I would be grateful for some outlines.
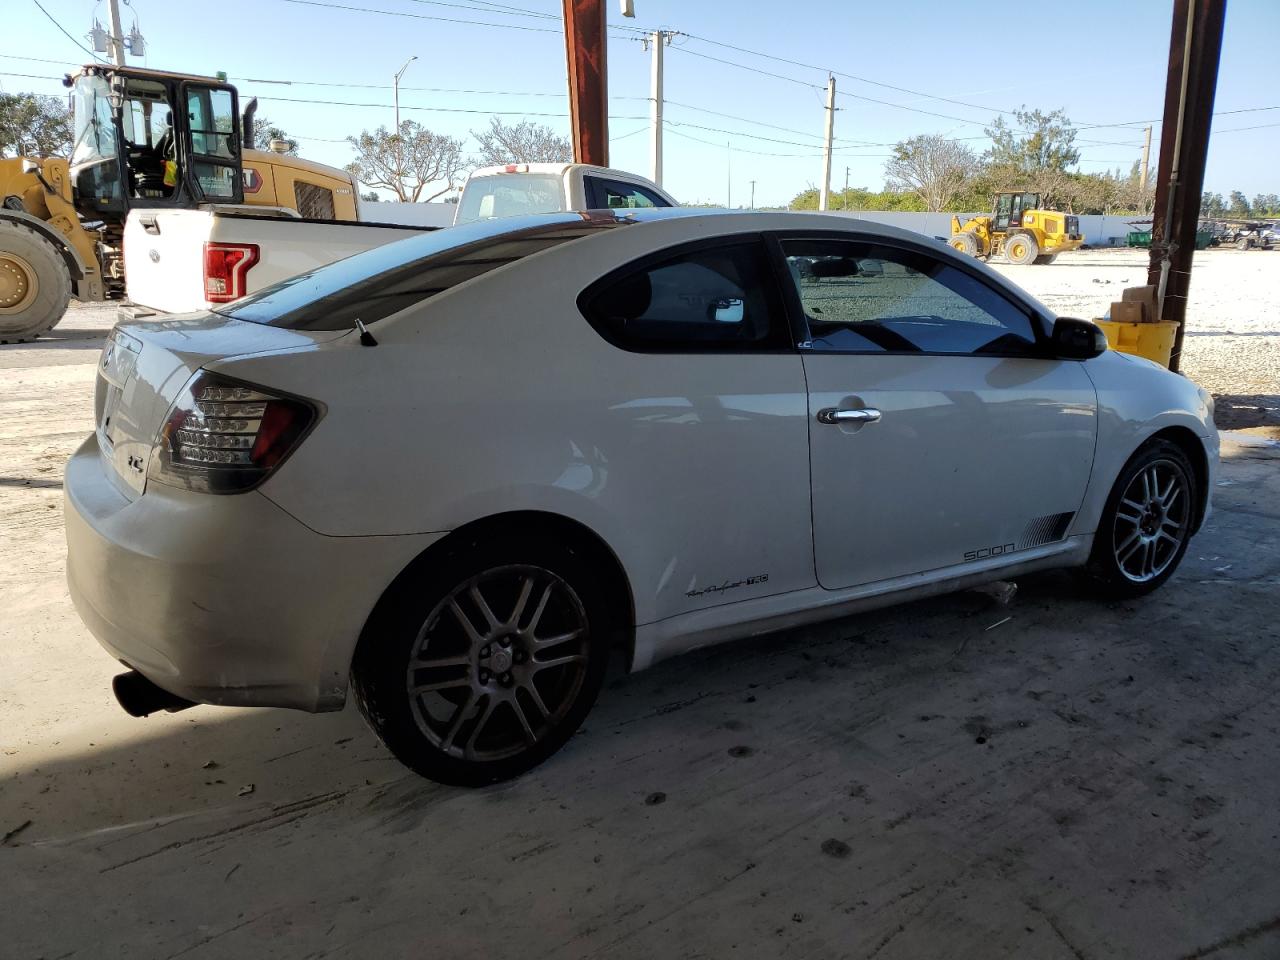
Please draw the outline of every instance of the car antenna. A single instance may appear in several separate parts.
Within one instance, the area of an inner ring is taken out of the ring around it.
[[[357,317],[354,322],[354,326],[358,330],[360,335],[359,339],[361,344],[365,346],[377,346],[378,342],[369,331],[361,319]]]

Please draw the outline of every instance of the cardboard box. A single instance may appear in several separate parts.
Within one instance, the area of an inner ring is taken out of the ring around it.
[[[1128,301],[1112,302],[1110,310],[1110,320],[1115,323],[1145,323],[1145,304],[1138,302]]]
[[[1125,289],[1122,293],[1122,302],[1139,302],[1144,306],[1142,322],[1156,322],[1160,319],[1156,316],[1157,298],[1157,288],[1153,285],[1145,285]]]

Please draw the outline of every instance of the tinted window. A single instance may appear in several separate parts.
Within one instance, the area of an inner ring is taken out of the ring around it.
[[[588,189],[588,200],[595,209],[627,209],[665,207],[670,204],[653,192],[641,186],[618,181],[589,177],[587,181]]]
[[[576,217],[567,221],[558,219],[515,230],[496,230],[492,223],[478,223],[435,231],[398,242],[387,244],[282,281],[215,311],[236,319],[293,329],[332,330],[352,328],[357,317],[367,325],[465,282],[537,252],[625,222],[611,219],[586,220]]]
[[[771,348],[786,342],[778,325],[780,314],[768,285],[769,267],[759,241],[741,243],[695,250],[635,269],[607,280],[601,290],[590,292],[585,311],[598,331],[608,340],[626,349],[664,351],[734,351]]]
[[[469,179],[464,189],[455,222],[460,223],[483,219],[555,212],[564,210],[563,185],[560,176],[545,174],[497,174],[490,176]]]
[[[868,244],[840,241],[783,241],[783,251],[807,321],[812,349],[848,352],[923,352],[932,353],[1026,355],[1033,350],[1036,338],[1030,315],[978,278],[927,255]]]

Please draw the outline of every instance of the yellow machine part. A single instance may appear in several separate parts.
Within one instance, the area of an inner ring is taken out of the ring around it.
[[[47,190],[35,173],[23,172],[24,158],[0,158],[0,198],[16,196],[22,199],[23,212],[46,223],[65,238],[66,243],[77,253],[85,272],[84,278],[76,283],[78,298],[88,300],[101,300],[104,292],[95,237],[83,228],[72,201],[72,189],[67,160],[58,158],[39,159],[40,174],[52,190]]]
[[[1169,366],[1177,329],[1178,322],[1125,323],[1102,320],[1096,320],[1097,325],[1105,332],[1109,345],[1113,350],[1147,358],[1164,366]]]
[[[244,188],[244,202],[248,205],[282,207],[297,210],[306,218],[351,221],[357,220],[357,197],[354,184],[350,177],[335,168],[273,152],[247,150],[243,152]]]
[[[1041,210],[1032,210],[1023,212],[1022,229],[1034,234],[1041,252],[1047,254],[1052,254],[1076,250],[1083,244],[1083,235],[1078,235],[1076,239],[1070,239],[1065,229],[1065,214],[1057,211]]]

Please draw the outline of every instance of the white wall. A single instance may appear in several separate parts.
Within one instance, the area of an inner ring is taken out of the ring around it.
[[[451,225],[456,205],[443,203],[373,202],[362,201],[358,205],[359,220],[367,222],[398,224],[409,226],[434,226],[441,227]]]
[[[933,237],[949,237],[951,232],[951,219],[953,215],[949,213],[926,213],[891,211],[829,211],[837,215],[854,217],[895,226]],[[1149,221],[1143,226],[1130,225],[1129,221],[1141,219],[1135,216],[1079,215],[1080,227],[1087,243],[1093,246],[1124,246],[1128,232],[1139,230],[1150,230]],[[963,213],[959,215],[962,222],[977,214]]]

